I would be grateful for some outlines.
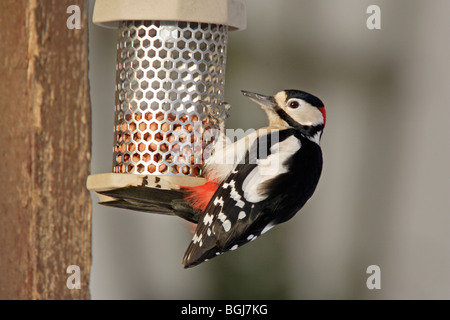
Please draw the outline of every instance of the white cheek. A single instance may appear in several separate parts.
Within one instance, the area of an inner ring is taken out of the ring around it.
[[[292,116],[297,122],[303,125],[308,126],[312,126],[316,125],[323,124],[323,118],[322,114],[318,108],[310,106],[311,105],[304,105],[294,111],[293,110]]]
[[[321,133],[321,131],[317,132],[312,138],[309,139],[312,141],[319,145],[320,145]]]

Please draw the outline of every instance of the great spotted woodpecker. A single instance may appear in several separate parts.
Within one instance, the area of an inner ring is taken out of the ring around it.
[[[178,186],[177,190],[150,190],[144,187],[130,187],[102,192],[117,199],[113,205],[145,211],[157,211],[161,213],[174,214],[197,224],[192,241],[189,245],[182,260],[185,268],[192,267],[228,251],[234,250],[260,236],[276,225],[292,218],[314,193],[322,171],[322,156],[320,141],[326,121],[326,114],[324,105],[320,99],[308,93],[297,90],[284,90],[271,97],[245,91],[241,92],[262,107],[269,119],[269,126],[255,131],[234,143],[228,142],[222,129],[222,137],[215,143],[212,155],[205,161],[206,183],[195,187]]]
[[[245,91],[242,93],[260,105],[267,114],[270,126],[258,130],[233,144],[227,144],[221,149],[216,148],[214,154],[208,159],[206,167],[208,183],[202,186],[187,189],[186,201],[192,206],[202,212],[193,238],[183,258],[184,266],[188,268],[228,251],[233,250],[255,239],[276,225],[290,219],[300,210],[315,191],[322,169],[322,156],[320,141],[326,120],[326,114],[322,100],[308,93],[297,90],[284,90],[271,97]]]

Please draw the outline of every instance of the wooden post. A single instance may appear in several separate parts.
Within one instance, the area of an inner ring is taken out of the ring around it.
[[[89,299],[89,280],[91,260],[91,199],[85,185],[90,168],[90,108],[88,74],[88,3],[84,0],[1,0],[0,5],[0,133],[0,281],[0,299]],[[73,4],[80,9],[80,28],[69,29],[67,23],[69,17],[78,18],[66,10]],[[79,267],[79,273],[67,273],[67,268],[73,264]],[[80,289],[76,289],[76,279],[79,274]]]

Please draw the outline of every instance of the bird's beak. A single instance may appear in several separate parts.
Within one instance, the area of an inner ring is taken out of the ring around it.
[[[264,107],[266,107],[270,109],[273,109],[276,105],[274,98],[270,96],[267,96],[242,90],[241,89],[242,94],[258,104]]]

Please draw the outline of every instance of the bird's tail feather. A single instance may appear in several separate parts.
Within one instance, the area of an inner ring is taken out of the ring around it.
[[[185,193],[184,191],[177,189],[173,190],[161,189],[144,186],[127,186],[127,187],[97,192],[105,196],[112,198],[113,200],[99,202],[104,205],[134,210],[160,214],[175,215],[193,223],[197,223],[200,213],[187,204],[184,199]]]

